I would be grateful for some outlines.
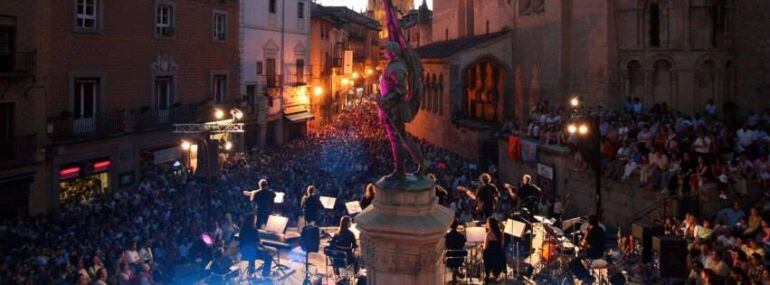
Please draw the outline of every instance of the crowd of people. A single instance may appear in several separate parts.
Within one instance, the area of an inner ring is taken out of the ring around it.
[[[207,192],[206,181],[191,174],[183,165],[141,170],[137,185],[95,194],[91,191],[69,192],[57,210],[49,215],[3,220],[0,224],[0,284],[153,284],[171,281],[179,264],[206,262],[228,251],[228,244],[245,214],[253,212],[253,206],[241,192],[258,188],[259,180],[266,179],[270,189],[285,193],[284,202],[276,205],[274,211],[290,218],[290,226],[296,225],[302,213],[300,202],[307,186],[314,185],[319,195],[337,197],[333,210],[322,210],[317,225],[334,226],[346,212],[344,202],[360,200],[367,185],[391,170],[388,143],[376,115],[374,104],[365,102],[341,113],[329,123],[310,132],[307,138],[290,142],[282,146],[223,156],[211,193]],[[421,143],[432,172],[445,189],[454,189],[459,185],[471,183],[482,169],[446,151]],[[471,220],[473,203],[458,191],[449,191],[444,203],[457,211],[462,219]],[[210,240],[201,237],[205,233]]]
[[[715,185],[719,198],[726,199],[733,196],[746,194],[751,184],[756,184],[763,190],[770,193],[770,162],[767,157],[770,147],[770,109],[761,113],[749,112],[745,119],[740,120],[729,111],[724,111],[724,116],[717,116],[717,109],[712,100],[708,102],[703,112],[690,116],[670,110],[665,103],[657,104],[647,111],[639,98],[629,98],[623,111],[618,111],[600,107],[581,108],[576,110],[550,106],[548,102],[543,102],[534,107],[525,129],[520,130],[524,135],[538,139],[541,144],[558,144],[568,146],[574,151],[577,169],[588,170],[592,150],[588,148],[579,136],[565,131],[566,125],[571,119],[589,115],[599,117],[599,131],[601,135],[601,163],[604,176],[617,180],[638,180],[641,186],[660,191],[665,194],[677,194],[681,196],[691,193],[704,185]]]

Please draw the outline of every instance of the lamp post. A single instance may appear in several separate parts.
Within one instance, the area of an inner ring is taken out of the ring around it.
[[[241,110],[234,108],[230,111],[231,119],[227,120],[223,120],[225,113],[222,109],[214,109],[213,116],[218,121],[201,124],[174,124],[175,129],[173,133],[190,134],[194,135],[189,139],[202,145],[202,150],[205,156],[206,184],[206,219],[207,223],[211,222],[212,187],[215,168],[217,161],[218,151],[212,156],[212,150],[209,142],[211,134],[230,133],[243,133],[243,123],[238,122],[245,116]],[[190,153],[193,148],[193,143],[187,140],[182,140],[180,146],[183,151],[187,152],[188,158],[188,167],[190,160]],[[233,143],[229,141],[225,141],[223,147],[227,152],[233,148]]]
[[[579,97],[575,96],[570,100],[570,104],[573,109],[573,116],[567,126],[567,132],[580,138],[585,138],[589,145],[591,153],[591,162],[594,173],[595,187],[595,212],[597,219],[601,220],[602,214],[602,202],[601,179],[601,135],[599,125],[599,116],[588,114],[583,117],[575,115],[577,110],[580,106],[581,102]]]

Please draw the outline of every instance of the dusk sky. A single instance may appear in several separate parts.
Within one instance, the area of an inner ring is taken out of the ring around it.
[[[340,6],[345,5],[356,11],[362,11],[366,8],[368,0],[318,0],[317,3],[327,6]],[[416,0],[414,5],[419,6],[422,2],[422,0]],[[433,0],[427,0],[428,5],[432,10],[432,4]]]

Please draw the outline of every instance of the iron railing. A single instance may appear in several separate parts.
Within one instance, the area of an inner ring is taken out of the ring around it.
[[[117,134],[125,132],[126,120],[126,111],[114,111],[94,114],[88,117],[83,117],[61,116],[57,118],[50,118],[49,123],[50,124],[49,135],[55,139],[80,138],[100,137]]]
[[[37,145],[38,143],[36,135],[27,135],[29,136],[16,137],[8,139],[0,139],[0,167],[11,164],[25,164],[37,161]]]
[[[36,52],[32,51],[33,52],[18,52],[7,54],[0,54],[0,77],[17,77],[32,76],[35,74]]]
[[[196,105],[185,105],[183,106],[174,106],[170,108],[162,110],[160,109],[142,112],[138,112],[138,115],[135,116],[135,130],[144,130],[167,127],[176,123],[184,123],[195,122],[197,119],[198,109]]]

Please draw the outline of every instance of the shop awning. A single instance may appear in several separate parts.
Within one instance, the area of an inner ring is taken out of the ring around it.
[[[286,119],[287,119],[292,122],[303,122],[314,119],[314,115],[309,112],[306,111],[298,113],[290,114],[285,115]]]

